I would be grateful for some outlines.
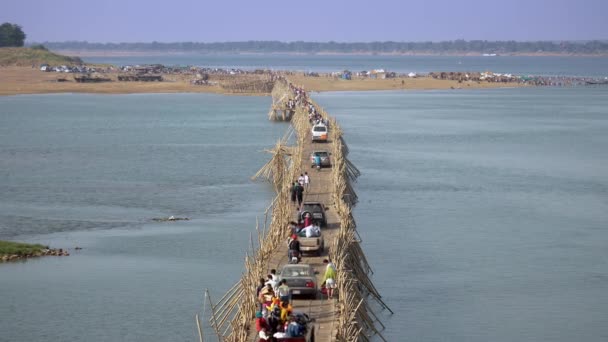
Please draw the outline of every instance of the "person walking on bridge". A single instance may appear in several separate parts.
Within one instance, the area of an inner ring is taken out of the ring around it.
[[[282,303],[289,302],[291,301],[291,292],[286,279],[282,279],[278,288],[278,289],[277,293]]]
[[[320,155],[316,154],[315,154],[314,158],[314,162],[317,170],[318,172],[321,168],[321,159]]]
[[[304,185],[305,189],[308,193],[309,190],[310,180],[310,178],[307,172],[305,172],[304,175]]]
[[[275,295],[271,284],[266,284],[266,286],[261,290],[258,298],[260,303],[262,303],[262,312],[263,316],[267,316],[267,312],[266,308],[272,304],[272,299]]]
[[[291,192],[291,200],[295,206],[296,198],[297,200],[296,188],[299,183],[297,181],[295,182],[294,182],[290,190]]]
[[[323,280],[323,284],[324,284],[327,290],[327,294],[328,298],[333,298],[333,292],[336,287],[336,275],[337,271],[334,264],[329,261],[330,260],[324,258],[323,263],[327,265]]]
[[[264,278],[260,278],[259,280],[259,284],[256,290],[256,294],[257,298],[260,298],[260,294],[262,289],[266,287],[266,283],[265,285],[266,280]],[[261,312],[263,308],[263,305],[260,301],[259,306],[260,312]]]
[[[268,324],[261,311],[257,311],[255,315],[256,318],[255,319],[256,331],[260,332],[261,330],[266,329],[264,330],[269,330],[269,328]]]
[[[290,263],[298,263],[300,259],[301,254],[300,243],[297,238],[298,236],[295,234],[293,234],[288,242],[288,256],[289,260],[287,261]]]
[[[300,209],[303,201],[303,197],[304,187],[297,182],[296,182],[294,187],[298,203],[298,209]]]
[[[277,293],[276,292],[278,285],[277,281],[274,279],[272,274],[268,274],[267,276],[267,280],[265,283],[265,285],[270,285],[275,293]]]

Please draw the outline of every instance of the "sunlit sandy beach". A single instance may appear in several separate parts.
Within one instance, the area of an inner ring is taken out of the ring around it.
[[[210,74],[210,85],[195,85],[191,84],[193,77],[188,75],[176,74],[163,75],[164,82],[123,82],[117,81],[117,73],[103,74],[112,80],[111,82],[95,83],[75,83],[73,74],[52,73],[42,72],[37,68],[12,66],[10,67],[0,67],[0,95],[59,93],[100,93],[104,94],[155,93],[218,93],[233,94],[220,86],[224,82],[248,81],[256,77],[251,75],[235,75],[218,79]],[[302,85],[306,90],[319,92],[330,91],[353,91],[437,89],[466,89],[512,87],[519,87],[523,85],[518,83],[461,82],[450,80],[440,80],[429,77],[377,79],[357,78],[346,80],[333,77],[309,77],[302,74],[294,74],[289,77],[294,83]]]

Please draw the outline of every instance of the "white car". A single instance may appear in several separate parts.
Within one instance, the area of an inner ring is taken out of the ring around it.
[[[311,134],[312,138],[312,142],[327,142],[328,138],[328,128],[326,125],[322,124],[317,124],[312,127]]]

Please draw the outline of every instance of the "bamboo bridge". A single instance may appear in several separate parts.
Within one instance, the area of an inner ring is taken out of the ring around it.
[[[290,198],[291,185],[305,171],[310,171],[311,183],[304,195],[304,200],[324,203],[326,207],[327,226],[321,230],[325,240],[325,249],[320,256],[303,256],[302,263],[310,264],[318,273],[316,283],[320,284],[325,268],[321,260],[328,258],[335,264],[337,271],[337,298],[331,300],[321,296],[314,300],[294,299],[292,303],[294,310],[306,313],[314,320],[314,335],[311,341],[356,341],[385,340],[381,332],[384,327],[379,316],[383,310],[392,311],[382,300],[370,277],[373,272],[360,245],[361,241],[352,212],[357,202],[357,196],[352,185],[360,174],[356,167],[347,159],[348,149],[338,123],[300,89],[292,85],[287,79],[277,78],[272,93],[273,102],[269,115],[270,120],[282,120],[291,122],[289,129],[273,148],[267,151],[271,156],[270,160],[252,179],[265,179],[273,184],[276,196],[266,211],[264,223],[256,223],[257,236],[250,236],[250,248],[245,257],[245,272],[240,280],[218,301],[214,303],[206,290],[203,312],[208,312],[212,337],[207,330],[205,337],[221,341],[240,342],[258,341],[254,323],[254,314],[259,306],[255,290],[261,278],[265,278],[270,269],[280,269],[287,261],[287,239],[290,234],[289,222],[295,219],[297,210]],[[312,144],[310,134],[309,109],[311,105],[329,124],[329,135],[327,144]],[[332,167],[315,171],[311,169],[309,156],[314,147],[328,150],[331,154]],[[199,329],[200,341],[204,341],[201,322],[197,314],[196,321]],[[282,115],[277,115],[277,111],[282,111]]]

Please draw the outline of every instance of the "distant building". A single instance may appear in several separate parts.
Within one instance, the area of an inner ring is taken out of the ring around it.
[[[375,69],[369,72],[369,77],[373,79],[385,79],[387,74],[385,70],[383,69]]]

